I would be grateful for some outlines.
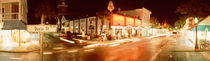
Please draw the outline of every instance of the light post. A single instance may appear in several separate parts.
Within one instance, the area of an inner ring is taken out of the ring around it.
[[[197,32],[197,28],[198,18],[196,18],[194,19],[196,26],[196,40],[195,45],[195,49],[198,49],[198,45]]]

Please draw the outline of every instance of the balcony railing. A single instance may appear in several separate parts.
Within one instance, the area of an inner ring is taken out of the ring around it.
[[[0,13],[0,20],[19,20],[19,13]]]

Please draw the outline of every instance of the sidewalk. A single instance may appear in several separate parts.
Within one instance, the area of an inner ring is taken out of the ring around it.
[[[34,46],[36,45],[27,46],[23,46],[25,45],[19,46],[14,44],[10,45],[6,45],[0,44],[0,52],[4,52],[17,53],[24,53],[31,52],[39,49],[38,48],[38,47]]]
[[[210,54],[209,51],[205,50],[200,50],[202,49],[195,50],[195,43],[194,45],[193,41],[190,40],[186,37],[181,35],[177,37],[179,38],[177,39],[176,40],[176,47],[173,52],[177,55],[173,56],[175,57],[177,61],[209,61],[210,59],[209,60],[210,55],[208,54]]]

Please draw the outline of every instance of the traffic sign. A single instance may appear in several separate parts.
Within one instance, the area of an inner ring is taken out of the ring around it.
[[[27,30],[31,32],[56,32],[57,30],[56,25],[27,25]]]

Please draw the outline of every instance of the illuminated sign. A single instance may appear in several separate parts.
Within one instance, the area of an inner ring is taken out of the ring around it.
[[[73,33],[73,21],[70,21],[70,32]]]
[[[73,28],[74,33],[79,33],[79,20],[74,20],[74,30]]]
[[[80,22],[80,33],[86,32],[86,19],[81,19]]]
[[[57,30],[56,25],[27,25],[27,31],[34,32],[57,32]]]
[[[113,18],[112,23],[113,26],[124,26],[125,22],[124,24],[125,20],[125,17],[121,15],[113,14]]]
[[[109,1],[109,3],[107,8],[111,13],[114,9],[114,6],[112,1]]]

